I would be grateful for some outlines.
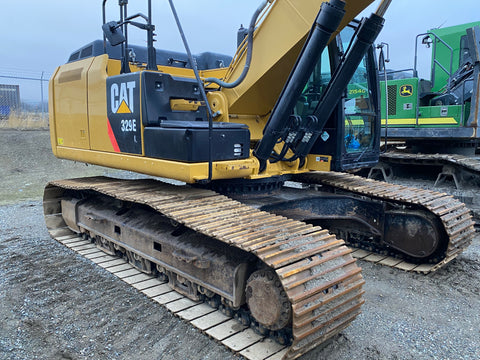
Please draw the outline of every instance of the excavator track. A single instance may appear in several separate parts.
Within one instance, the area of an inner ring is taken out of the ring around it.
[[[258,210],[209,190],[175,186],[152,180],[124,180],[101,177],[51,181],[46,187],[44,197],[44,210],[47,227],[52,237],[119,276],[125,281],[166,306],[171,311],[234,351],[249,359],[294,359],[324,342],[347,327],[361,311],[364,280],[360,270],[345,243],[319,227]],[[139,204],[175,222],[206,236],[213,242],[221,243],[246,252],[264,266],[265,272],[255,273],[251,282],[253,288],[263,288],[263,282],[270,286],[268,272],[274,272],[279,282],[274,283],[280,296],[286,297],[283,305],[291,315],[291,343],[287,346],[275,342],[267,336],[256,335],[248,326],[232,325],[231,317],[213,309],[201,302],[191,300],[171,289],[166,291],[166,283],[137,270],[123,260],[105,254],[89,241],[93,238],[85,235],[82,241],[80,234],[67,225],[62,214],[62,202],[73,194],[83,197],[92,196],[105,196],[125,204]]]
[[[401,152],[386,152],[381,155],[381,159],[389,160],[393,160],[405,162],[408,164],[413,163],[428,165],[434,164],[443,165],[452,165],[480,174],[480,157],[476,157],[454,154],[417,154]]]
[[[477,190],[480,185],[480,156],[453,154],[433,154],[411,153],[403,151],[389,151],[380,155],[381,162],[371,169],[368,178],[383,178],[384,181],[390,182],[395,178],[411,177],[410,171],[414,168],[418,168],[423,170],[428,169],[428,177],[434,181],[433,187],[442,186],[442,191],[446,191],[465,203],[470,208],[477,227],[480,227],[480,197]],[[402,169],[408,169],[408,172],[403,171]]]
[[[465,249],[469,246],[475,234],[474,223],[469,209],[462,203],[451,196],[444,193],[381,182],[346,173],[328,172],[315,172],[296,176],[295,180],[306,183],[328,186],[340,190],[382,201],[393,202],[400,205],[422,207],[436,216],[441,222],[448,237],[448,243],[445,254],[441,260],[432,264],[413,264],[394,257],[380,255],[363,250],[354,251],[354,256],[361,259],[404,270],[422,273],[427,273],[437,270],[455,258]]]
[[[395,166],[392,164],[397,164],[411,166],[436,166],[440,168],[436,176],[435,186],[448,178],[454,179],[455,187],[459,189],[469,185],[471,182],[478,184],[480,181],[480,156],[471,156],[455,154],[428,154],[401,152],[386,152],[381,155],[381,160],[390,166]],[[375,169],[382,170],[382,164],[379,164]],[[468,174],[467,179],[463,180],[463,174]]]

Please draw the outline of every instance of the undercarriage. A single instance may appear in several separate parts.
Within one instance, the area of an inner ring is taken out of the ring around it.
[[[391,185],[341,173],[315,173],[295,177],[298,188],[286,187],[266,193],[225,196],[209,190],[166,184],[152,180],[122,180],[99,177],[56,181],[50,183],[45,189],[44,208],[47,226],[52,236],[57,239],[68,234],[80,235],[107,253],[128,259],[129,263],[142,272],[166,281],[177,292],[195,302],[205,302],[265,337],[269,337],[286,348],[283,358],[295,358],[343,330],[360,312],[364,281],[351,251],[340,237],[355,245],[383,254],[385,259],[397,255],[404,259],[397,262],[413,261],[417,263],[416,272],[432,272],[458,255],[470,242],[474,232],[469,213],[463,204],[440,193],[395,191]]]

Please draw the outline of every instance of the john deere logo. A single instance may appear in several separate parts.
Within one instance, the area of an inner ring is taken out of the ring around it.
[[[400,96],[404,97],[408,97],[413,95],[413,86],[411,85],[402,85],[400,88]]]
[[[134,90],[136,85],[135,81],[129,81],[131,82],[112,83],[110,90],[110,99],[111,109],[113,113],[121,114],[132,113],[134,112]]]

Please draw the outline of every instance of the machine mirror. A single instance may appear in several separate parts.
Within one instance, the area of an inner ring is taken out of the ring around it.
[[[127,40],[126,39],[122,32],[115,21],[111,21],[102,25],[102,28],[105,35],[108,40],[112,46],[115,46],[125,42]]]

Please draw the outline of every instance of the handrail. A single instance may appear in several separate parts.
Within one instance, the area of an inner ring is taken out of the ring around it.
[[[453,63],[453,48],[449,45],[437,35],[431,32],[421,34],[417,35],[416,40],[415,48],[414,71],[418,78],[417,68],[418,48],[418,41],[419,37],[429,36],[429,37],[433,36],[436,41],[433,42],[433,62],[437,65],[448,75],[448,79],[447,90],[450,90],[450,86],[452,73]],[[443,44],[450,52],[450,70],[447,70],[436,58],[437,45],[437,41]],[[435,66],[433,66],[431,76],[432,86],[436,85],[434,82]]]
[[[386,152],[388,147],[388,118],[389,114],[388,83],[388,73],[386,67],[386,62],[390,62],[389,53],[389,44],[382,42],[375,47],[380,50],[379,61],[379,69],[383,69],[384,80],[385,102],[385,125],[384,148],[384,152]],[[384,51],[384,47],[388,48],[387,49],[387,56],[385,59]],[[380,131],[381,129],[381,124],[382,120],[380,115]],[[391,72],[394,73],[395,71]]]
[[[102,5],[102,14],[103,24],[101,25],[105,25],[106,21],[106,4],[107,0],[103,0]],[[103,40],[104,54],[108,53],[107,52],[106,47],[106,36],[107,35],[103,34]]]
[[[437,65],[448,75],[447,91],[450,90],[451,85],[451,81],[453,62],[453,49],[443,40],[435,34],[431,32],[421,34],[417,35],[416,40],[415,48],[414,69],[414,77],[418,77],[417,67],[418,51],[418,40],[420,37],[433,36],[435,41],[433,41],[433,64],[431,71],[431,78],[432,88],[435,84],[435,65]],[[437,41],[443,44],[450,52],[450,72],[436,59],[437,49]],[[416,113],[416,126],[420,125],[419,124],[420,102],[420,94],[417,90]]]
[[[156,51],[153,44],[154,42],[154,32],[155,27],[152,23],[152,9],[151,0],[147,0],[148,10],[148,14],[146,17],[144,14],[140,13],[128,16],[127,11],[128,0],[119,0],[120,14],[120,19],[117,24],[122,27],[125,40],[121,45],[121,53],[123,54],[122,67],[121,73],[126,73],[130,72],[128,61],[128,37],[127,26],[128,24],[136,26],[136,27],[147,31],[147,45],[148,53],[146,70],[157,70],[156,61]],[[106,25],[106,4],[107,0],[102,0],[102,9],[103,25]],[[107,41],[105,33],[103,35],[103,46],[104,54],[107,54]],[[130,21],[140,16],[147,24],[140,24],[132,21]]]

